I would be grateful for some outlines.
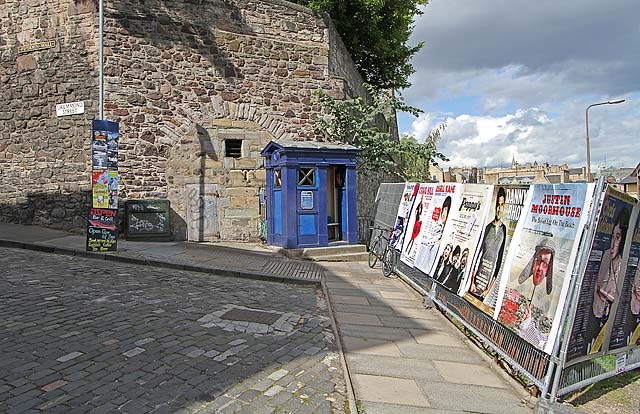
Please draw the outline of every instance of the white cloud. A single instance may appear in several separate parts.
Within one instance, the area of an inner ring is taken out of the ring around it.
[[[510,165],[513,157],[520,162],[544,162],[559,163],[566,162],[570,165],[585,165],[586,156],[585,129],[583,123],[577,122],[571,117],[559,117],[551,118],[546,112],[536,108],[525,110],[519,110],[501,117],[460,115],[446,119],[447,126],[438,145],[439,150],[451,159],[443,166],[471,166],[484,167]],[[591,157],[594,165],[603,162],[606,158],[608,165],[621,166],[635,166],[640,160],[640,147],[635,130],[640,132],[640,119],[635,115],[629,115],[619,122],[613,123],[602,114],[595,117],[590,116]],[[432,126],[428,113],[414,121],[410,134],[423,138]],[[619,139],[633,133],[636,139]]]
[[[413,41],[426,41],[426,46],[412,61],[417,72],[410,78],[414,86],[402,92],[408,104],[429,110],[404,129],[423,138],[439,120],[446,118],[448,126],[438,148],[451,159],[450,165],[487,166],[510,164],[513,155],[521,162],[543,161],[584,165],[586,159],[584,111],[589,104],[620,97],[628,99],[624,105],[598,107],[590,111],[591,154],[594,165],[603,161],[615,166],[635,166],[640,159],[639,131],[640,127],[640,27],[640,3],[636,0],[611,0],[605,5],[597,0],[531,1],[523,0],[433,0],[417,20]]]
[[[428,113],[422,113],[413,121],[411,126],[411,130],[409,134],[413,136],[420,142],[424,142],[434,128],[432,115]]]

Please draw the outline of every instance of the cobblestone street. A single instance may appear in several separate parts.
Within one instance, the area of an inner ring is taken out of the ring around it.
[[[345,404],[345,384],[328,313],[320,287],[230,278],[198,273],[132,265],[0,247],[0,412],[91,413],[216,413],[316,413],[342,412]]]

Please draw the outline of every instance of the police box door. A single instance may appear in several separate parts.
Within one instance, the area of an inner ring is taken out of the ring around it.
[[[344,202],[345,198],[345,170],[344,166],[332,166],[327,169],[326,191],[327,197],[327,214],[328,238],[329,242],[343,240],[343,235],[347,224],[343,221],[346,216],[345,210],[346,206]]]

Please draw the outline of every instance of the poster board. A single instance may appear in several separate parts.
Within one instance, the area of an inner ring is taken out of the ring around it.
[[[425,232],[421,236],[419,240],[420,244],[417,250],[415,262],[415,266],[424,273],[432,277],[433,275],[436,260],[442,237],[448,224],[448,219],[450,215],[452,205],[458,205],[458,199],[462,185],[457,183],[440,183],[438,184],[433,184],[433,188],[429,206],[425,209],[426,213],[425,222]]]
[[[636,203],[634,198],[611,187],[607,187],[604,193],[589,254],[577,299],[575,316],[573,322],[567,350],[567,365],[602,355],[607,351],[609,343],[609,332],[614,309],[619,297],[620,289],[625,273],[625,247],[632,212]]]
[[[457,199],[457,204],[453,204],[446,228],[443,234],[433,272],[432,277],[453,293],[457,293],[466,286],[471,263],[476,253],[482,232],[481,224],[485,222],[491,200],[493,186],[480,184],[463,184],[460,191],[460,195]]]
[[[436,186],[435,184],[430,184],[420,183],[418,189],[418,191],[409,213],[409,218],[405,235],[403,239],[400,260],[409,266],[413,267],[416,259],[420,241],[424,234],[429,231],[429,215],[431,204]]]
[[[609,351],[619,352],[629,348],[640,346],[640,233],[640,204],[636,203],[635,209],[631,223],[636,223],[628,228],[631,236],[627,244],[629,246],[626,264],[626,269],[624,279],[620,285],[620,292],[610,335],[609,346]]]
[[[499,292],[498,301],[494,316],[502,324],[545,353],[550,354],[555,340],[560,330],[562,309],[565,305],[569,284],[588,210],[595,188],[593,184],[537,184],[532,186],[525,208],[516,228],[503,270],[504,274]]]
[[[488,315],[493,316],[497,302],[499,288],[501,284],[502,269],[519,219],[529,191],[529,185],[495,185],[493,189],[489,210],[482,228],[482,233],[476,254],[470,267],[470,273],[463,291],[464,298]]]
[[[390,244],[395,250],[400,252],[402,249],[407,230],[411,212],[415,200],[418,194],[420,183],[408,182],[405,185],[398,209],[391,237]]]

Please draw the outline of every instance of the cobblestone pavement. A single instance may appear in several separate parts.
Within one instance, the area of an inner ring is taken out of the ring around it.
[[[318,413],[342,412],[345,404],[345,385],[325,302],[318,287],[229,278],[190,272],[131,265],[0,247],[0,413],[40,412],[51,413]]]

